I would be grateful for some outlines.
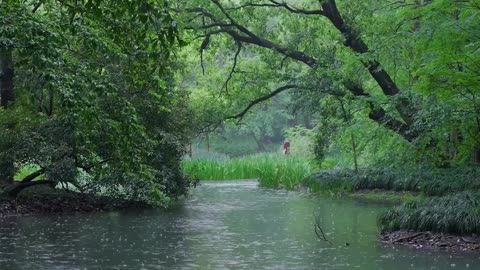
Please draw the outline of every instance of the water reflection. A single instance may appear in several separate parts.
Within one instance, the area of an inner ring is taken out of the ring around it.
[[[386,206],[343,199],[323,198],[307,194],[256,188],[256,182],[244,182],[206,183],[199,187],[185,203],[167,212],[154,210],[34,217],[11,217],[0,219],[0,269],[310,269],[477,269],[480,265],[480,253],[452,253],[437,251],[419,251],[414,249],[381,244],[377,241],[376,214]],[[313,230],[316,219],[333,245],[317,238]]]

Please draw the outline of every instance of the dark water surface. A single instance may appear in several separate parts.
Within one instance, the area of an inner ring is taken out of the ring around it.
[[[236,182],[205,182],[182,204],[167,212],[155,210],[49,216],[9,217],[0,219],[0,270],[15,269],[480,269],[480,252],[456,253],[441,251],[428,251],[382,244],[377,239],[376,215],[386,207],[381,205],[361,202],[353,200],[327,198],[301,193],[257,188],[256,183],[251,181]],[[315,218],[320,222],[327,238],[333,245],[318,239],[314,231]]]

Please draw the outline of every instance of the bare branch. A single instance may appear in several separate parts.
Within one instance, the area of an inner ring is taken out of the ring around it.
[[[321,227],[318,222],[316,222],[314,228],[315,233],[319,239],[323,240],[323,241],[327,242],[331,245],[332,245],[332,241],[331,243],[326,237],[324,233],[322,228]],[[317,230],[317,227],[320,232],[321,232],[321,237]]]
[[[97,166],[101,165],[113,160],[113,158],[107,158],[105,159],[92,164],[86,166],[78,164],[77,163],[77,167],[82,169],[88,172],[90,170]]]
[[[34,7],[32,11],[32,14],[36,13],[36,11],[40,8],[43,3],[43,1],[39,1]]]
[[[228,19],[231,23],[232,24],[242,32],[251,37],[257,37],[255,34],[245,27],[236,22],[230,15],[223,7],[219,2],[218,0],[211,0],[221,11]]]
[[[323,15],[322,10],[306,10],[297,8],[290,5],[284,2],[281,2],[270,0],[271,3],[248,3],[234,8],[230,8],[227,10],[236,10],[245,8],[256,7],[280,8],[283,8],[287,10],[292,13],[308,15]]]
[[[204,61],[203,57],[203,53],[204,51],[208,46],[210,39],[211,34],[207,34],[200,47],[200,57],[201,63],[200,61],[202,72],[202,74],[205,75]]]
[[[237,124],[241,122],[241,121],[245,115],[251,108],[257,104],[267,100],[284,91],[294,88],[298,88],[300,86],[296,85],[290,84],[278,88],[269,94],[256,99],[249,103],[249,105],[241,112],[233,116],[232,116],[225,118],[225,120],[232,119],[236,119],[238,118]]]
[[[45,172],[45,168],[42,168],[28,175],[21,180],[21,183],[25,183],[29,182],[33,180],[37,177],[44,174]]]
[[[241,51],[242,45],[240,42],[237,42],[237,50],[234,56],[233,61],[234,61],[230,72],[227,79],[224,84],[222,88],[222,91],[224,88],[227,93],[228,93],[228,84],[231,79],[232,79],[233,75],[236,71],[237,61],[238,61],[238,57]]]
[[[302,62],[306,64],[312,68],[316,67],[318,61],[314,58],[300,51],[290,50],[280,45],[258,36],[249,30],[245,27],[236,22],[220,4],[217,0],[211,0],[218,6],[225,15],[229,19],[230,23],[223,23],[218,19],[214,15],[202,8],[194,8],[186,9],[186,11],[195,13],[199,13],[207,17],[213,21],[220,29],[215,32],[218,33],[225,33],[231,36],[235,41],[244,43],[253,44],[265,48],[272,49],[288,57]],[[222,26],[223,25],[228,25],[228,27]]]
[[[56,181],[48,180],[36,180],[38,181],[33,181],[25,183],[20,183],[16,185],[11,189],[7,192],[8,195],[14,197],[16,197],[17,196],[19,192],[28,187],[39,185],[49,185],[53,186],[57,184],[57,182]]]

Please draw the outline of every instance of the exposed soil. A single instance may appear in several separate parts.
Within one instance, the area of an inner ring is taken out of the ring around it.
[[[461,236],[448,234],[428,232],[397,231],[394,232],[382,233],[381,238],[383,242],[391,244],[399,244],[417,248],[431,248],[438,249],[461,250],[461,251],[472,250],[480,251],[480,236],[475,235],[465,236]]]
[[[17,215],[28,215],[33,214],[56,213],[83,212],[106,211],[117,210],[129,208],[145,208],[149,206],[144,203],[130,201],[89,194],[84,194],[49,188],[34,189],[22,191],[16,198],[4,197],[0,197],[0,216]]]

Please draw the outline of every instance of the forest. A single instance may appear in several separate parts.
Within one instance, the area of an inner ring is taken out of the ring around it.
[[[124,211],[131,208],[171,209],[187,203],[205,188],[201,183],[235,182],[241,179],[258,179],[258,188],[278,192],[304,192],[328,200],[357,201],[385,205],[373,219],[382,243],[468,251],[480,249],[480,49],[480,0],[474,0],[184,0],[0,0],[0,217],[13,215],[105,211]],[[314,237],[328,245],[331,235],[322,231],[330,226],[316,219]]]

